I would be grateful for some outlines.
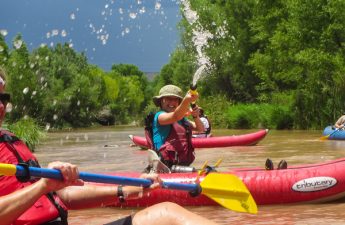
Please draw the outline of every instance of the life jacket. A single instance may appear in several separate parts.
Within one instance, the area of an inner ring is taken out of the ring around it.
[[[27,210],[13,222],[13,225],[34,225],[38,224],[61,225],[67,225],[67,208],[55,193],[49,193],[42,196],[34,203],[34,205]],[[0,131],[0,155],[1,163],[16,164],[26,164],[29,166],[40,167],[36,159],[25,144],[12,134],[6,131]],[[30,185],[37,181],[38,179],[21,178],[13,176],[0,176],[0,196],[4,196]]]
[[[193,162],[195,158],[195,154],[194,149],[191,142],[192,135],[192,131],[191,126],[187,122],[183,120],[182,125],[177,122],[173,123],[171,126],[170,132],[163,145],[159,149],[155,149],[153,141],[153,129],[154,113],[150,113],[145,119],[145,136],[147,141],[150,148],[156,150],[162,162],[170,168],[174,165],[180,165],[189,166]]]

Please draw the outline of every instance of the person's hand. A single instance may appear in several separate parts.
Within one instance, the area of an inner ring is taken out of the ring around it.
[[[198,93],[194,94],[191,93],[191,91],[188,91],[185,97],[185,100],[186,98],[189,102],[190,103],[194,102],[198,99],[199,95]]]
[[[193,117],[194,118],[195,118],[199,117],[200,113],[200,109],[199,109],[198,105],[194,105],[196,106],[192,109],[191,114]]]
[[[151,183],[150,187],[144,189],[154,189],[158,188],[162,186],[162,181],[158,174],[152,173],[149,174],[145,173],[141,175],[140,178],[147,179],[148,179],[152,181],[152,185]]]
[[[68,186],[80,186],[84,185],[84,183],[81,179],[77,178],[79,177],[79,172],[77,166],[73,165],[69,163],[59,162],[53,162],[48,165],[48,168],[61,170],[60,171],[62,175],[63,179],[63,180],[50,179],[44,178],[39,181],[43,183],[45,189],[47,192],[60,190]]]

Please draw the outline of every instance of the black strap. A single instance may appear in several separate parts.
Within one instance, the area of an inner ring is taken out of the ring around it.
[[[119,202],[123,203],[124,202],[125,202],[123,190],[123,186],[122,185],[118,185],[117,188],[117,197],[119,198]]]
[[[60,225],[68,225],[68,211],[63,208],[62,207],[62,206],[55,201],[54,195],[56,195],[56,193],[54,192],[50,192],[47,194],[46,195],[48,198],[54,205],[57,209],[59,213],[59,218],[62,220],[58,221],[62,224]],[[56,219],[53,221],[51,222],[57,221]],[[46,223],[49,224],[51,223]]]

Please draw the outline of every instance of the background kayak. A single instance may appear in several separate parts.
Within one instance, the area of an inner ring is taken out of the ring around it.
[[[264,129],[259,131],[251,133],[241,135],[223,136],[216,137],[198,138],[192,138],[192,144],[194,148],[213,148],[222,147],[239,146],[243,146],[254,145],[256,144],[265,137],[268,132],[268,129]],[[132,140],[134,144],[142,148],[148,148],[148,144],[145,137],[144,137],[129,135],[130,139]]]
[[[331,126],[327,126],[324,130],[323,132],[323,136],[327,138],[324,139],[337,140],[345,140],[345,130],[342,130],[336,129]]]

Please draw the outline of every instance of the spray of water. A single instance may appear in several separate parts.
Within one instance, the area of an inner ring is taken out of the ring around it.
[[[190,4],[188,0],[181,0],[181,2],[183,6],[183,13],[189,24],[194,26],[193,31],[193,35],[192,40],[197,52],[197,62],[198,68],[195,73],[193,77],[193,85],[195,85],[200,78],[210,69],[212,68],[212,65],[208,56],[204,53],[204,49],[209,46],[208,45],[208,40],[213,38],[213,34],[206,30],[197,22],[198,20],[198,16],[197,12],[192,10],[190,6]]]

